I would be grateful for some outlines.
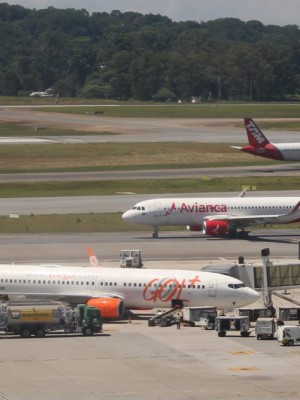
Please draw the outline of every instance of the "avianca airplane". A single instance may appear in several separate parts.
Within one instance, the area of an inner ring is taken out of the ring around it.
[[[80,267],[67,267],[55,265],[41,265],[37,266],[29,265],[0,265],[0,295],[6,295],[10,298],[19,298],[52,299],[76,304],[83,303],[99,308],[103,317],[111,319],[121,317],[125,309],[135,309],[170,308],[177,305],[182,306],[215,306],[221,309],[230,309],[247,305],[258,299],[259,295],[256,291],[246,286],[240,281],[232,277],[210,272],[185,270],[135,269]]]
[[[249,145],[241,147],[233,146],[230,147],[235,148],[247,153],[254,155],[277,160],[288,161],[300,161],[300,143],[270,143],[269,141],[254,121],[250,118],[244,118],[244,121],[247,133]]]
[[[153,226],[153,238],[158,238],[159,226],[178,225],[186,225],[189,230],[194,231],[202,231],[206,235],[214,236],[227,234],[230,236],[236,236],[238,229],[240,237],[246,237],[248,233],[244,229],[247,227],[259,224],[283,224],[300,222],[300,199],[297,197],[243,197],[239,196],[234,198],[199,198],[195,197],[161,198],[143,201],[136,204],[122,215],[123,220],[129,223],[136,224],[150,225]]]

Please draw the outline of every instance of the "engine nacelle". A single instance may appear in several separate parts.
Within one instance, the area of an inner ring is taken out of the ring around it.
[[[203,222],[203,234],[212,236],[217,235],[222,235],[228,233],[228,231],[229,225],[227,221],[220,221],[216,220],[210,221],[208,220]]]
[[[194,225],[192,226],[188,225],[187,228],[187,230],[192,231],[202,231],[203,228],[202,225]]]
[[[103,318],[106,319],[116,319],[122,317],[122,316],[124,312],[124,305],[123,301],[117,298],[110,298],[106,297],[108,298],[95,298],[89,299],[86,303],[87,305],[95,307],[99,309]]]

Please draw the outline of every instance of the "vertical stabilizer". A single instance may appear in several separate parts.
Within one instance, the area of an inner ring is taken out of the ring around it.
[[[263,147],[270,143],[260,129],[252,119],[253,118],[244,118],[244,121],[247,133],[249,144],[254,147]]]

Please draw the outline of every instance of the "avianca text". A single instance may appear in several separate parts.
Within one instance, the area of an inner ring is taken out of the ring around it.
[[[171,211],[174,210],[179,210],[179,212],[196,213],[217,212],[227,212],[227,205],[221,204],[199,204],[195,202],[194,204],[188,204],[184,202],[178,207],[176,205],[174,201],[171,207]]]

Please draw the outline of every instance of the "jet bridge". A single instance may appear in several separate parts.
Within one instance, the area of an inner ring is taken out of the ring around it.
[[[242,281],[247,286],[259,291],[263,289],[264,285],[264,263],[266,267],[266,286],[271,290],[276,290],[287,289],[293,287],[300,287],[300,261],[294,260],[271,261],[266,259],[261,262],[253,263],[240,263],[230,264],[210,265],[204,268],[205,271],[214,272],[232,276]]]

